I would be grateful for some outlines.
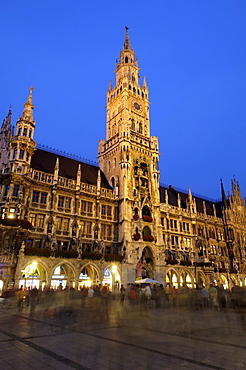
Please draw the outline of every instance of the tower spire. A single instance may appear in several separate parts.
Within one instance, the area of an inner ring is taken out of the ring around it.
[[[125,30],[126,28],[126,32],[124,44],[124,49],[130,49],[130,41],[128,31],[129,29],[126,25]]]
[[[225,193],[223,184],[222,179],[220,179],[221,185],[222,200],[222,204],[225,210],[227,207],[227,201]]]
[[[32,101],[32,95],[34,88],[32,87],[30,87],[30,90],[28,98],[25,104],[24,105],[24,109],[21,118],[23,120],[30,121],[28,122],[33,122],[33,109],[34,107]]]

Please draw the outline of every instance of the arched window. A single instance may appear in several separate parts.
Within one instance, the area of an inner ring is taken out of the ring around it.
[[[27,127],[24,127],[23,133],[23,137],[24,135],[26,138],[27,134]]]
[[[143,128],[142,123],[139,123],[139,133],[142,134],[143,130]]]
[[[151,214],[148,206],[145,205],[142,210],[142,215],[145,216],[151,216]]]
[[[125,59],[125,63],[128,63],[128,57],[126,55]]]

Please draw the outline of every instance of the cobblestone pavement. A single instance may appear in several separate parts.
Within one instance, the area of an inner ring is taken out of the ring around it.
[[[37,306],[35,313],[31,317],[27,306],[20,314],[16,307],[8,308],[0,308],[0,369],[6,370],[15,369],[57,369],[61,370],[72,369],[115,370],[132,369],[136,370],[207,369],[246,369],[246,312],[230,309],[226,311],[215,311],[208,309],[198,311],[185,308],[163,307],[159,309],[151,308],[143,314],[138,307],[130,306],[127,301],[122,308],[118,301],[112,301],[108,312],[98,315],[98,307],[80,308],[72,311],[68,310],[59,315],[55,314],[44,315],[43,306]]]

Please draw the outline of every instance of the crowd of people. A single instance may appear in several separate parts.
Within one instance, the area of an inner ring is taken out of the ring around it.
[[[222,284],[218,285],[214,283],[207,288],[202,284],[197,284],[193,289],[185,285],[182,287],[170,286],[168,283],[164,288],[162,284],[158,285],[148,284],[144,286],[137,284],[128,284],[127,289],[127,294],[130,304],[134,305],[137,304],[141,304],[141,300],[143,300],[142,295],[149,286],[149,292],[147,295],[148,306],[158,308],[171,306],[175,307],[180,306],[178,307],[186,306],[192,309],[201,309],[212,308],[218,311],[227,308],[246,307],[246,287],[240,287],[234,284],[231,290],[225,289]]]
[[[46,287],[42,291],[35,286],[32,288],[26,288],[22,286],[16,291],[8,292],[3,292],[2,297],[15,299],[19,312],[25,307],[29,308],[30,315],[34,314],[37,305],[41,305],[45,316],[57,315],[81,310],[81,309],[88,308],[87,320],[93,320],[97,316],[107,318],[109,304],[112,300],[119,301],[119,306],[125,306],[126,304],[133,309],[139,309],[141,314],[146,315],[149,308],[154,308],[158,309],[168,307],[187,307],[194,310],[213,309],[219,311],[228,308],[246,307],[246,287],[240,287],[234,284],[231,290],[226,289],[221,285],[211,284],[207,288],[202,284],[197,284],[195,288],[191,289],[187,285],[180,287],[170,286],[168,283],[165,287],[161,284],[129,284],[125,286],[123,284],[113,291],[111,290],[109,285],[98,284],[89,287],[83,286],[78,290],[71,288],[59,286],[57,290]]]

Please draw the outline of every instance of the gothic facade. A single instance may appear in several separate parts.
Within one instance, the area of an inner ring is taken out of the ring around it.
[[[0,232],[0,289],[22,285],[43,287],[47,285],[56,288],[60,285],[78,288],[83,284],[109,283],[113,290],[122,284],[135,281],[140,266],[141,277],[154,278],[162,283],[178,286],[187,285],[191,287],[200,282],[207,286],[213,281],[230,288],[233,284],[246,285],[246,208],[240,192],[239,184],[233,179],[231,192],[226,196],[221,181],[222,201],[214,201],[192,195],[190,188],[185,192],[170,186],[160,185],[159,155],[158,138],[150,135],[148,88],[145,77],[140,85],[138,61],[130,44],[127,28],[124,45],[116,65],[116,79],[115,86],[110,83],[107,95],[106,139],[99,142],[98,151],[98,164],[86,163],[82,160],[39,145],[34,141],[35,123],[33,116],[33,89],[31,89],[22,114],[14,127],[11,122],[11,110],[3,122],[0,135],[0,205],[1,209]]]

